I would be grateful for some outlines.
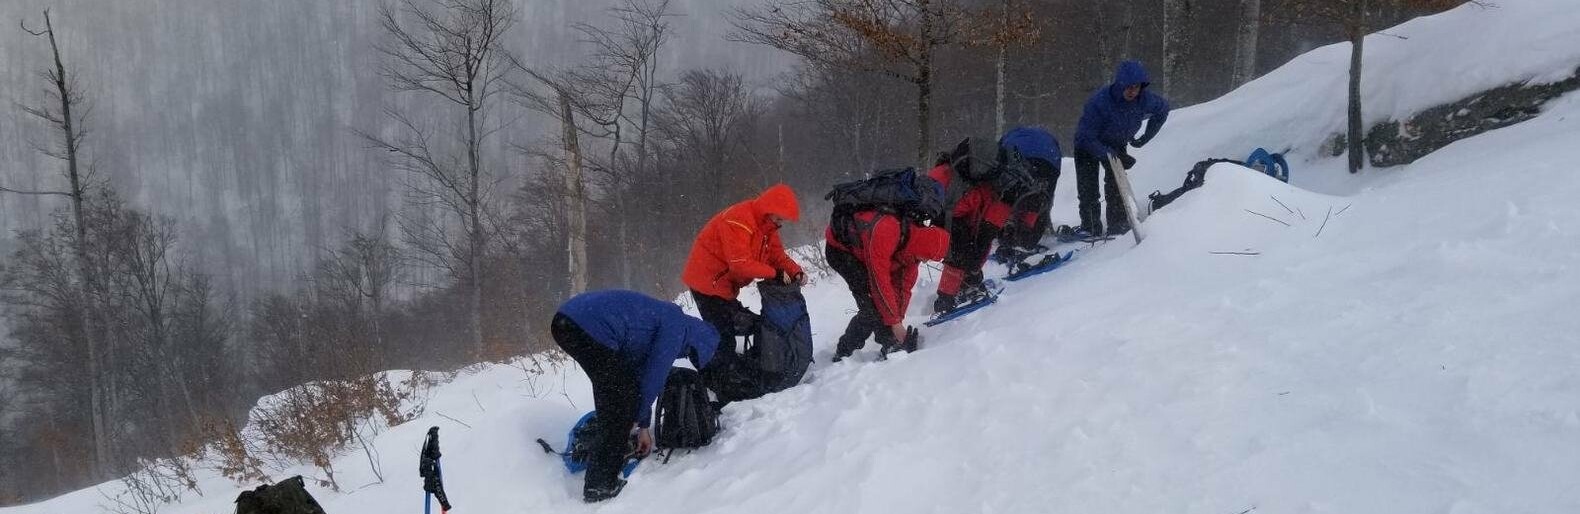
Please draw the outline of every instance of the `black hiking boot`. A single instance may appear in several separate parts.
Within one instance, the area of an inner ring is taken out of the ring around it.
[[[589,503],[595,503],[614,498],[620,493],[626,483],[625,479],[615,478],[612,483],[604,484],[600,485],[588,484],[584,487],[584,502]]]
[[[839,362],[855,353],[856,351],[865,346],[865,340],[858,344],[849,344],[842,338],[836,346],[836,350],[832,358],[832,362]]]
[[[935,301],[933,307],[935,314],[942,314],[953,310],[958,307],[958,295],[948,295],[940,293],[938,297]]]

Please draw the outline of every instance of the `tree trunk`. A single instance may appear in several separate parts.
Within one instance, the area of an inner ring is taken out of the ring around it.
[[[571,102],[566,94],[559,93],[562,122],[562,135],[567,164],[567,173],[565,178],[567,222],[566,226],[568,263],[570,279],[570,294],[575,295],[586,291],[588,286],[585,209],[582,180],[582,161]]]
[[[1187,58],[1189,53],[1191,14],[1190,0],[1164,0],[1164,60],[1162,85],[1165,93],[1171,96],[1183,96],[1182,91],[1187,79]]]
[[[483,351],[481,316],[481,271],[483,252],[480,204],[480,145],[477,132],[477,101],[471,99],[467,107],[468,123],[468,197],[466,201],[468,211],[466,223],[468,242],[468,289],[469,333],[474,349]]]
[[[995,95],[995,135],[1005,133],[1005,104],[1006,66],[1008,42],[1001,42],[997,47]],[[1001,30],[1008,31],[1010,18],[1010,2],[1005,1],[1002,8],[1000,24]]]
[[[1240,24],[1235,52],[1235,62],[1233,82],[1236,87],[1244,84],[1255,78],[1258,52],[1260,21],[1260,0],[1240,0],[1239,4],[1240,10],[1239,14]]]
[[[76,238],[74,249],[77,268],[83,282],[81,291],[82,309],[79,313],[79,333],[87,350],[88,384],[90,392],[90,419],[93,441],[93,473],[95,478],[105,478],[111,473],[114,448],[110,431],[112,403],[107,364],[107,324],[102,321],[103,310],[96,305],[102,285],[90,258],[87,225],[85,221],[86,186],[81,178],[78,153],[81,143],[72,110],[75,99],[70,93],[70,82],[53,29],[51,17],[47,8],[44,12],[45,31],[50,45],[54,67],[54,85],[60,101],[61,116],[58,121],[63,138]]]
[[[1358,173],[1364,166],[1364,132],[1362,112],[1361,85],[1364,43],[1366,32],[1364,22],[1367,0],[1353,0],[1351,18],[1348,23],[1348,35],[1352,45],[1351,59],[1349,75],[1348,110],[1348,137],[1349,173]]]
[[[1124,11],[1123,19],[1124,35],[1121,59],[1131,59],[1134,55],[1133,49],[1134,19],[1134,0],[1124,0]]]

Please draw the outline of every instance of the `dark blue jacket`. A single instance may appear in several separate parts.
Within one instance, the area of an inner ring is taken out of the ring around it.
[[[721,338],[712,326],[702,320],[685,314],[678,305],[652,298],[638,292],[623,290],[605,290],[580,294],[562,304],[558,312],[571,319],[595,341],[615,351],[638,375],[641,406],[638,415],[639,426],[650,427],[652,405],[661,391],[674,361],[687,356],[699,370],[712,358]]]
[[[1170,108],[1166,100],[1146,89],[1150,82],[1146,72],[1138,61],[1126,61],[1120,64],[1113,83],[1096,91],[1086,103],[1075,136],[1075,144],[1077,149],[1099,158],[1112,154],[1115,150],[1123,150],[1132,140],[1144,121],[1150,120],[1145,134],[1135,141],[1144,144],[1157,134],[1166,121]],[[1125,101],[1123,95],[1124,89],[1135,84],[1143,85],[1141,95],[1133,102]]]

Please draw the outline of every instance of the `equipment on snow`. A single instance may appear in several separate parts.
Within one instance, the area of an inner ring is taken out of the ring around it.
[[[564,452],[555,451],[546,441],[540,438],[535,440],[545,452],[560,456],[567,471],[573,474],[584,471],[602,439],[604,425],[597,420],[596,411],[591,411],[581,417],[569,430]],[[628,477],[643,459],[630,456],[622,467],[621,475]],[[634,437],[628,440],[628,455],[633,455],[637,449]]]
[[[655,413],[656,421],[653,426],[655,446],[660,449],[695,449],[710,444],[719,429],[719,414],[710,399],[699,374],[691,369],[675,367],[670,370],[664,389],[658,399]]]
[[[1244,165],[1250,168],[1264,173],[1285,183],[1289,182],[1289,165],[1282,153],[1272,153],[1264,148],[1257,148],[1247,157]]]
[[[762,303],[762,313],[753,317],[752,332],[746,334],[747,346],[740,358],[734,359],[715,371],[710,371],[709,386],[723,403],[757,398],[767,394],[780,391],[798,384],[811,364],[813,351],[811,324],[805,298],[799,285],[765,280],[757,283]]]
[[[996,302],[1003,288],[993,281],[988,280],[977,286],[968,286],[961,289],[957,296],[960,300],[951,308],[934,314],[924,325],[930,327],[956,319]]]
[[[1195,164],[1187,174],[1182,185],[1178,188],[1168,193],[1163,193],[1155,191],[1149,195],[1149,207],[1148,212],[1154,212],[1176,200],[1186,192],[1204,186],[1206,170],[1219,163],[1232,163],[1244,166],[1244,162],[1227,159],[1220,159],[1214,158],[1201,161]]]
[[[1062,254],[1056,253],[1045,255],[1035,263],[1020,262],[1016,264],[1005,278],[1008,281],[1018,281],[1033,276],[1042,274],[1057,269],[1072,259],[1075,251],[1071,250]]]
[[[252,490],[240,493],[234,502],[236,505],[235,514],[326,514],[324,510],[306,490],[303,478],[299,475],[284,480],[272,485],[262,485]]]
[[[1146,215],[1138,210],[1136,202],[1132,189],[1127,170],[1116,156],[1110,154],[1110,165],[1124,205],[1127,219],[1136,242],[1138,246],[1144,239],[1141,223],[1145,221]]]
[[[444,490],[440,463],[439,428],[435,426],[429,429],[420,453],[419,468],[419,474],[423,479],[423,489],[425,493],[425,514],[431,513],[431,501],[436,498],[440,504],[442,513],[449,511],[452,507]]]

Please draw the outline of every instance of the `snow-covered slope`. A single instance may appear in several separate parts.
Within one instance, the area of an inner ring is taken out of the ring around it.
[[[644,463],[619,499],[595,506],[580,504],[579,483],[531,441],[538,436],[559,442],[566,428],[592,403],[586,378],[573,368],[535,376],[509,365],[483,368],[435,389],[423,419],[390,429],[375,440],[387,479],[376,485],[360,452],[336,465],[344,493],[313,489],[331,514],[418,512],[421,497],[414,458],[427,426],[443,426],[446,480],[457,513],[622,512],[653,514],[862,512],[1345,513],[1580,513],[1580,392],[1580,181],[1580,95],[1568,95],[1535,120],[1456,143],[1412,165],[1373,173],[1385,177],[1344,197],[1313,193],[1234,166],[1214,167],[1205,186],[1151,217],[1145,245],[1122,240],[1089,250],[1061,271],[1011,285],[999,305],[923,333],[925,350],[879,363],[869,351],[835,366],[826,361],[854,303],[837,278],[825,278],[809,291],[819,358],[801,387],[725,409],[726,432],[712,446],[665,463]],[[1544,76],[1541,68],[1573,70],[1580,62],[1580,13],[1570,0],[1498,0],[1499,9],[1466,8],[1392,29],[1411,40],[1373,39],[1371,89],[1410,92],[1373,95],[1376,114],[1456,98],[1479,87]],[[1218,101],[1178,112],[1166,133],[1144,151],[1139,190],[1172,188],[1193,161],[1256,145],[1307,148],[1338,124],[1344,48],[1318,50]],[[203,493],[165,511],[178,514],[227,512],[238,487],[204,471]],[[91,488],[36,505],[0,510],[0,514],[95,512],[104,499]],[[1339,162],[1304,152],[1296,177],[1328,173],[1332,185],[1348,179]],[[920,322],[935,277],[927,272],[912,312]],[[1073,172],[1060,184],[1060,218],[1073,197]]]

